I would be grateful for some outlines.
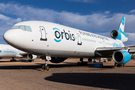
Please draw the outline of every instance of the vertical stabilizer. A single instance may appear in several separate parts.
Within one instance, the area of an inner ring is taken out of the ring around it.
[[[125,19],[127,19],[123,16],[118,30],[124,32],[125,24]]]
[[[126,42],[128,39],[127,35],[124,33],[125,23],[125,17],[123,16],[119,27],[118,30],[113,30],[111,33],[111,37],[115,39],[120,40],[123,42]]]

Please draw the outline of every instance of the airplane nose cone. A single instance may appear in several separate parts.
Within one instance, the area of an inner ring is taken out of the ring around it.
[[[9,30],[5,32],[3,37],[6,42],[10,44],[13,44],[10,42],[14,42],[16,37],[16,35],[14,31],[15,30]]]

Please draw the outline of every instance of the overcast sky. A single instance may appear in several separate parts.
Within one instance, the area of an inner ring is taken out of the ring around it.
[[[123,16],[127,17],[126,18],[125,32],[126,32],[129,38],[129,40],[124,44],[128,45],[132,44],[135,45],[135,19],[135,4],[134,6],[135,1],[133,0],[12,0],[0,0],[0,44],[6,44],[6,43],[3,39],[3,34],[15,24],[19,22],[33,20],[39,20],[52,22],[57,23],[64,25],[91,32],[103,35],[110,37],[110,32],[113,30],[117,30],[119,26],[119,24]]]

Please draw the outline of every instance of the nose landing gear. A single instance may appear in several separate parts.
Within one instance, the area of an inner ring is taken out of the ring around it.
[[[47,60],[49,60],[47,57],[47,56],[41,59],[45,60],[45,62],[42,66],[42,70],[40,71],[50,71],[49,64],[48,66]]]

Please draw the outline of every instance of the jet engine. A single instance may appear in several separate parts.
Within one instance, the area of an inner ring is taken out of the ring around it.
[[[129,52],[122,50],[118,50],[120,51],[115,51],[112,56],[112,57],[115,63],[116,62],[118,64],[124,64],[128,62],[131,58],[131,54],[130,56]]]
[[[111,33],[111,37],[115,39],[121,40],[122,42],[126,42],[128,39],[126,34],[120,30],[113,30]]]
[[[27,59],[32,60],[37,58],[37,55],[29,54],[27,55]]]
[[[55,63],[59,63],[64,61],[68,58],[60,57],[51,57],[51,58],[50,62]]]

